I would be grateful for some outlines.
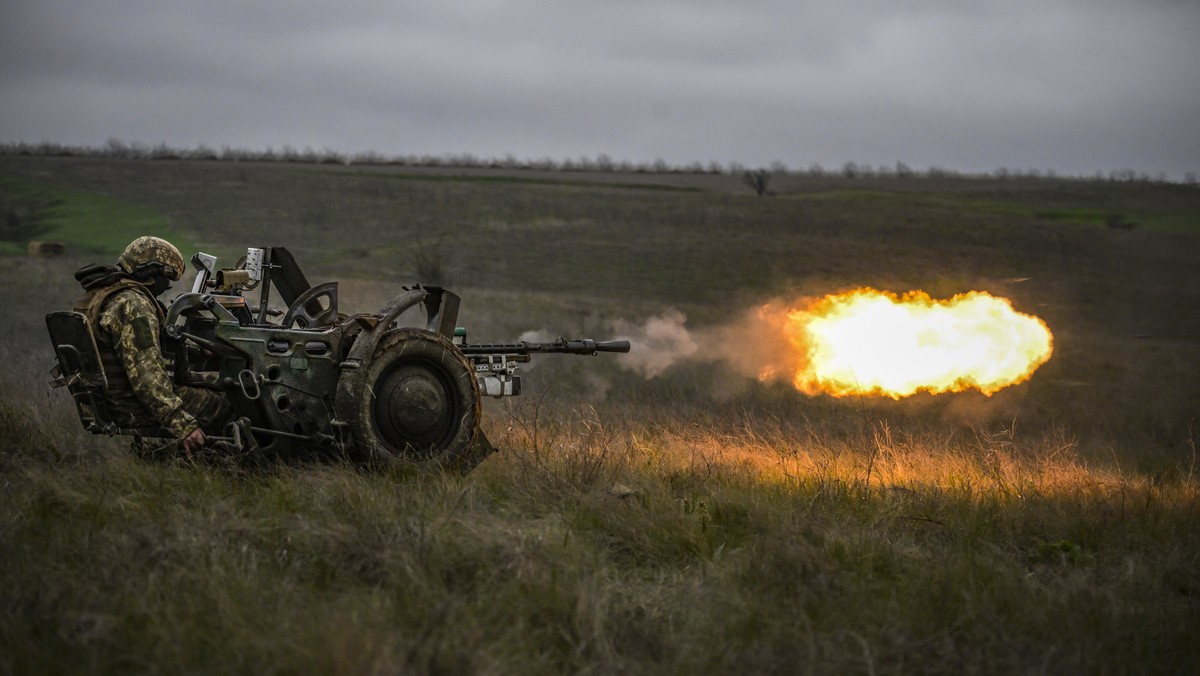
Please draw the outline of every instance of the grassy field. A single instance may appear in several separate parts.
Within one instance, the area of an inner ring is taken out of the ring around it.
[[[1194,186],[1026,179],[774,177],[771,197],[756,198],[737,176],[471,170],[0,156],[0,196],[9,212],[0,262],[7,317],[0,329],[0,672],[568,673],[1183,673],[1200,660],[1200,489],[1196,444],[1200,406],[1200,193]],[[1041,316],[1055,333],[1055,355],[1029,382],[998,393],[839,400],[745,379],[720,359],[683,361],[648,379],[622,366],[624,357],[541,359],[528,369],[521,399],[485,402],[485,429],[502,451],[465,477],[400,470],[365,475],[348,466],[283,466],[260,470],[141,462],[118,440],[83,434],[65,395],[45,386],[51,359],[42,317],[75,299],[72,271],[85,262],[111,260],[128,240],[146,230],[230,259],[250,245],[287,244],[313,280],[340,279],[343,309],[370,312],[410,281],[443,281],[465,298],[462,318],[474,341],[513,340],[526,330],[598,339],[656,316],[686,316],[689,331],[728,325],[757,303],[868,285],[896,291],[920,288],[940,297],[977,288],[1011,298],[1018,309]],[[27,238],[67,242],[67,256],[37,260],[22,253]]]

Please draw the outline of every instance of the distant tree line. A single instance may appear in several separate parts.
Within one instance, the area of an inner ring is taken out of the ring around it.
[[[1155,175],[1130,169],[1098,171],[1091,175],[1060,175],[1052,170],[998,168],[990,172],[963,172],[934,166],[921,171],[902,162],[877,166],[849,161],[839,168],[827,168],[816,162],[805,169],[794,169],[777,160],[768,167],[751,168],[737,162],[720,162],[672,164],[660,159],[647,162],[620,161],[601,153],[595,157],[522,159],[510,154],[503,157],[482,157],[469,153],[436,155],[430,154],[388,155],[372,151],[347,154],[329,149],[315,150],[310,147],[298,149],[288,145],[257,150],[224,146],[218,149],[202,144],[192,148],[176,148],[163,143],[152,145],[111,138],[102,146],[70,145],[51,142],[0,142],[0,155],[71,156],[140,160],[283,162],[308,164],[508,169],[513,170],[572,171],[628,173],[678,173],[740,176],[757,195],[770,195],[769,184],[773,176],[797,176],[857,178],[985,178],[1004,180],[1063,179],[1127,182],[1171,182],[1163,171]],[[1196,172],[1186,172],[1182,182],[1191,185],[1200,185]]]

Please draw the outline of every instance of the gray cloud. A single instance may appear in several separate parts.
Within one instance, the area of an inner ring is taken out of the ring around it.
[[[539,3],[526,0],[454,0],[420,4],[357,0],[330,5],[312,0],[248,1],[117,0],[84,4],[54,0],[8,0],[0,12],[0,139],[99,144],[110,136],[151,143],[330,148],[336,150],[560,158],[605,153],[617,159],[648,160],[839,165],[847,161],[988,170],[1002,165],[1076,173],[1125,168],[1178,175],[1200,169],[1199,4],[1166,0],[1019,0],[972,3],[644,1]]]

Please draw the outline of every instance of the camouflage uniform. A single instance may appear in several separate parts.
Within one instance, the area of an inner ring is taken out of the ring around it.
[[[133,242],[119,260],[120,269],[104,268],[105,275],[94,278],[90,286],[84,279],[87,292],[74,307],[87,316],[93,327],[107,381],[106,404],[117,426],[128,429],[145,429],[150,433],[160,428],[175,439],[183,439],[198,427],[222,423],[230,408],[228,400],[217,392],[201,388],[174,385],[166,370],[159,344],[160,327],[165,314],[148,281],[138,279],[139,266],[157,262],[177,279],[182,273],[182,258],[173,246],[161,239],[144,237]]]

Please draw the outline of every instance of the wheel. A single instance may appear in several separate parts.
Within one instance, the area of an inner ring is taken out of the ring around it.
[[[473,455],[480,437],[479,426],[481,406],[477,380],[471,365],[450,341],[441,335],[420,329],[405,328],[388,332],[380,341],[365,374],[364,385],[358,394],[356,421],[353,430],[357,455],[373,462],[395,458],[424,463],[458,466]]]
[[[336,322],[339,318],[338,309],[338,286],[336,282],[326,282],[307,290],[296,299],[286,313],[280,325],[284,328],[290,328],[295,324],[302,328],[314,328],[328,326]]]

